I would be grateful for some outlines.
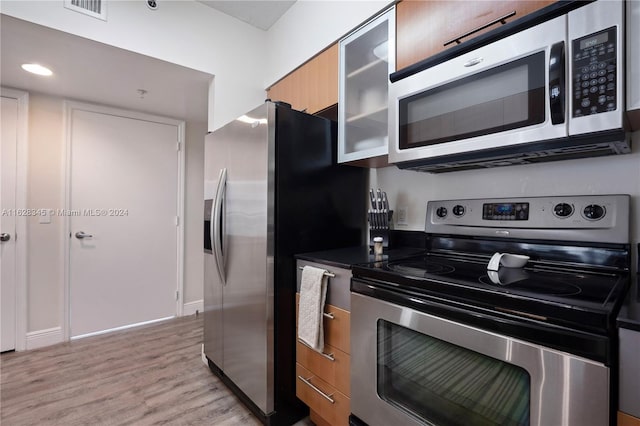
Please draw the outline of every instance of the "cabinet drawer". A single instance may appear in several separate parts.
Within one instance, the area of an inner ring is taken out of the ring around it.
[[[350,313],[342,309],[336,307],[329,304],[325,304],[325,315],[323,324],[325,345],[330,345],[348,354],[350,353]],[[296,322],[298,317],[299,301],[300,294],[296,292]],[[296,324],[296,337],[297,335],[297,322]]]
[[[345,425],[349,424],[348,418],[350,413],[350,399],[300,365],[296,363],[296,396],[306,404],[308,405],[311,410],[319,414],[328,423],[335,426]]]
[[[324,319],[324,330],[325,344],[332,346],[346,353],[350,353],[350,314],[349,312],[328,304],[324,306],[326,315]]]
[[[299,341],[297,343],[297,354],[296,359],[299,364],[328,383],[346,396],[350,396],[350,356],[342,351],[326,344],[324,350],[324,355],[319,353]]]

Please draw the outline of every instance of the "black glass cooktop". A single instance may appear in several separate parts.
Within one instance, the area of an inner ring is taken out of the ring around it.
[[[487,291],[516,294],[532,298],[549,299],[562,299],[563,303],[588,304],[596,306],[605,305],[611,298],[619,277],[615,274],[611,274],[554,269],[535,266],[528,266],[524,268],[512,268],[500,267],[498,271],[487,271],[487,262],[448,259],[441,257],[427,255],[416,258],[392,261],[383,266],[385,270],[420,280],[444,280],[456,285],[469,286]]]
[[[628,281],[627,274],[581,270],[577,268],[561,268],[529,262],[524,268],[512,268],[500,267],[498,271],[487,271],[488,259],[449,257],[436,254],[425,254],[409,258],[385,260],[354,266],[353,271],[354,277],[372,278],[378,283],[388,283],[392,289],[409,291],[414,295],[432,296],[484,307],[496,311],[509,312],[542,319],[565,325],[579,324],[584,327],[607,328],[611,317],[625,292]]]

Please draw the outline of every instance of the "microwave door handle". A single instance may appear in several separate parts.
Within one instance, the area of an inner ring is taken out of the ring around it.
[[[224,238],[224,232],[223,225],[224,219],[223,202],[226,191],[227,168],[223,168],[220,172],[214,205],[212,211],[211,224],[212,222],[211,231],[212,249],[219,277],[223,285],[226,285],[226,280],[224,268],[225,266],[223,255],[222,239]]]
[[[565,42],[561,41],[552,45],[550,52],[549,67],[549,99],[551,120],[552,124],[561,124],[565,122],[566,89],[565,80]]]

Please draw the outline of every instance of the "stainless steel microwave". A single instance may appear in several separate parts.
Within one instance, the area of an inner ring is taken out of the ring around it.
[[[395,81],[390,85],[389,126],[389,160],[400,168],[432,172],[440,172],[583,157],[626,153],[630,152],[629,134],[624,127],[624,0],[606,1],[600,0],[588,4],[556,17]]]

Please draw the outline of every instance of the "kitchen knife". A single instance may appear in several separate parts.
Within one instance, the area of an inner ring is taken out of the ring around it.
[[[382,202],[382,198],[381,191],[378,187],[377,194],[377,204],[378,202],[377,208],[379,211],[383,209]]]
[[[374,210],[377,208],[375,198],[374,191],[371,187],[370,191],[369,195],[370,195],[371,208]]]
[[[389,212],[389,204],[386,192],[382,192],[383,217],[384,227],[385,229],[389,229],[389,216],[388,218]]]

